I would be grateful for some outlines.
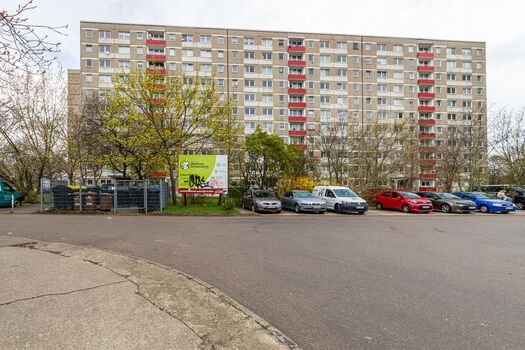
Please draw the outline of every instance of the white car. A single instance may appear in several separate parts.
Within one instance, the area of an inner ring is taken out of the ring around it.
[[[336,211],[338,213],[349,213],[356,212],[360,214],[364,214],[368,210],[368,206],[365,200],[357,196],[358,195],[347,187],[339,186],[317,186],[312,191],[313,195],[325,201],[328,209]]]

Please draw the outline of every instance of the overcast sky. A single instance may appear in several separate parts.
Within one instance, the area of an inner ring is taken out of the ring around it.
[[[38,8],[30,12],[30,20],[35,23],[54,25],[68,25],[67,36],[59,39],[63,44],[59,58],[65,68],[79,68],[79,20],[157,24],[205,27],[225,27],[245,29],[253,29],[389,36],[485,41],[487,45],[488,106],[518,108],[525,105],[525,90],[520,90],[520,81],[525,82],[525,1],[513,0],[359,0],[305,0],[297,1],[275,0],[141,0],[81,0],[33,0]],[[0,8],[12,9],[23,0],[3,0]]]

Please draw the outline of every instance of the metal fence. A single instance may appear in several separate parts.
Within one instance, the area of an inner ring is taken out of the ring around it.
[[[169,191],[167,182],[163,179],[131,180],[115,180],[111,183],[100,186],[69,185],[68,181],[41,179],[40,208],[41,211],[52,210],[84,212],[93,212],[97,211],[117,213],[125,211],[130,212],[134,211],[145,213],[156,211],[162,212],[163,208],[168,205]]]

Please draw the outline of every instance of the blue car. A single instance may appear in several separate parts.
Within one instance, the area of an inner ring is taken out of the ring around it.
[[[516,209],[515,205],[511,202],[492,198],[487,194],[480,192],[456,192],[452,194],[466,200],[470,200],[476,203],[478,210],[483,213],[496,212],[507,213],[515,211]]]

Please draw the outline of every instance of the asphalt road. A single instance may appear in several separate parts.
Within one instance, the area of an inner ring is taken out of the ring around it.
[[[191,217],[39,215],[0,215],[0,235],[5,233],[49,241],[60,241],[109,249],[146,258],[184,271],[214,285],[270,322],[306,349],[525,349],[525,215],[456,215],[326,216],[320,215],[284,216],[265,215],[250,217]]]

